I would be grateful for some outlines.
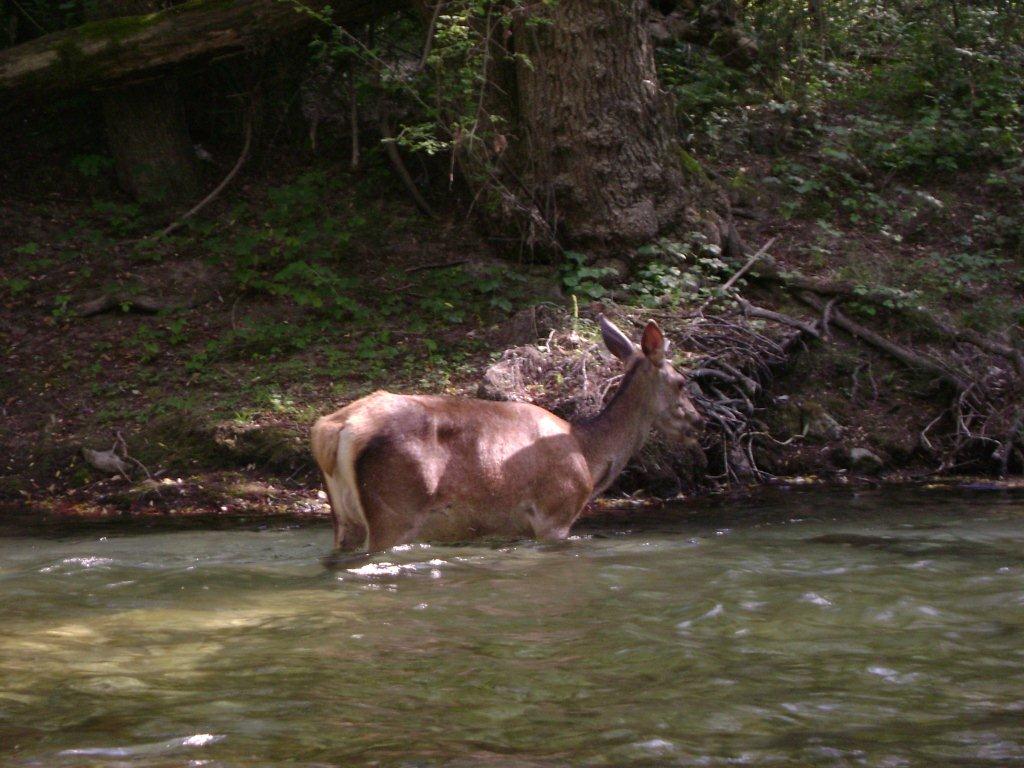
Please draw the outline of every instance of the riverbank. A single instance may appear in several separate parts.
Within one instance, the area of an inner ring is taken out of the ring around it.
[[[120,480],[99,481],[96,485],[55,495],[18,501],[0,500],[0,535],[61,534],[81,530],[216,530],[283,525],[329,525],[330,510],[323,492],[298,482],[283,486],[230,473],[213,473],[167,480],[158,490],[147,482],[133,484]],[[662,499],[650,496],[602,497],[587,507],[578,524],[589,530],[626,527],[638,520],[656,520],[666,515],[716,515],[715,510],[736,509],[759,504],[787,493],[853,492],[870,494],[889,491],[915,493],[1024,493],[1024,478],[997,480],[987,477],[947,477],[930,480],[885,479],[851,476],[826,481],[817,477],[793,477],[745,487],[725,487],[700,495]]]
[[[678,366],[691,374],[698,403],[712,416],[699,452],[657,446],[630,465],[612,495],[697,495],[800,477],[924,480],[948,474],[1020,474],[1020,374],[1015,372],[1013,338],[1021,323],[1019,260],[995,256],[991,223],[1011,216],[1009,187],[994,183],[977,192],[971,170],[938,178],[926,189],[893,187],[874,193],[886,202],[868,221],[847,211],[826,222],[814,194],[793,182],[796,165],[808,168],[823,157],[805,144],[768,155],[731,142],[700,169],[708,178],[732,176],[723,227],[651,244],[651,262],[622,277],[590,266],[573,256],[555,264],[502,250],[482,235],[458,189],[433,191],[439,218],[419,215],[380,153],[369,151],[357,172],[339,158],[302,154],[245,170],[235,188],[171,238],[149,238],[164,222],[117,192],[112,174],[75,171],[83,140],[45,134],[20,137],[25,146],[0,166],[4,213],[0,228],[0,346],[3,350],[0,498],[59,514],[174,514],[186,509],[228,514],[311,504],[319,484],[306,445],[313,419],[375,389],[476,396],[485,382],[488,396],[530,399],[570,418],[598,405],[617,369],[601,355],[593,320],[602,310],[633,329],[654,316],[672,340]],[[82,451],[113,452],[128,480],[97,468]],[[908,221],[905,237],[892,238],[885,210]],[[504,392],[493,365],[512,366],[514,386]],[[964,250],[965,238],[986,245],[988,256],[974,258]],[[991,172],[1011,185],[1014,170]],[[772,243],[760,259],[749,258],[764,243]]]

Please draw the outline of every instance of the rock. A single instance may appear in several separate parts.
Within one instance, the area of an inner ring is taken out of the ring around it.
[[[507,350],[500,361],[490,366],[484,374],[478,388],[477,396],[483,399],[503,401],[531,402],[533,399],[528,390],[529,385],[536,383],[540,377],[544,362],[543,352],[529,345]]]
[[[98,470],[110,474],[119,474],[127,477],[131,467],[121,457],[117,455],[113,449],[104,451],[97,451],[82,447],[81,451],[84,458],[87,463]]]
[[[535,306],[528,307],[517,312],[499,326],[493,336],[495,344],[505,347],[511,347],[534,344],[548,336],[552,329],[565,323],[566,313],[559,308],[548,304],[540,304]]]
[[[250,463],[263,467],[282,469],[293,469],[305,465],[310,460],[304,436],[280,425],[270,424],[241,423],[233,421],[222,421],[214,426],[211,437],[218,448],[238,463]]]
[[[820,404],[814,401],[804,401],[799,405],[802,416],[802,432],[811,440],[822,442],[832,441],[840,439],[843,433],[843,427]]]
[[[847,458],[850,468],[856,471],[870,473],[874,474],[880,471],[884,466],[884,461],[876,454],[868,449],[859,447],[849,449]]]

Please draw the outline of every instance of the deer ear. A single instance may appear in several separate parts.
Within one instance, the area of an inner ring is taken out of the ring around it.
[[[615,357],[624,362],[628,361],[635,353],[635,347],[625,334],[611,322],[602,314],[599,317],[599,324],[601,331],[603,341],[608,349]]]
[[[650,320],[647,324],[644,330],[641,342],[641,348],[644,354],[652,363],[659,364],[663,362],[667,348],[666,340],[655,320]]]

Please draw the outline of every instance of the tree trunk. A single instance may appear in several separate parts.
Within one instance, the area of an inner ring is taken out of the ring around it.
[[[102,110],[110,149],[114,157],[119,185],[144,205],[157,207],[177,205],[194,201],[198,195],[199,183],[195,159],[173,77],[144,86],[132,86],[107,93],[102,96]]]
[[[172,73],[157,80],[142,84],[131,85],[107,91],[101,96],[103,117],[110,150],[114,157],[118,180],[122,188],[144,205],[152,207],[172,206],[195,200],[199,186],[195,157],[177,90],[177,81]],[[92,19],[107,19],[161,11],[160,0],[102,0],[91,7]]]
[[[515,52],[527,56],[517,64],[518,115],[523,135],[517,154],[522,159],[523,176],[564,245],[606,254],[647,242],[658,236],[679,217],[692,195],[683,175],[674,136],[671,100],[658,86],[646,14],[648,0],[561,0],[553,4],[541,4],[534,19],[520,18],[515,25]]]

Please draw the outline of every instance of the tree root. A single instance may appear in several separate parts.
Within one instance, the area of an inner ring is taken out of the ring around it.
[[[89,317],[118,309],[125,311],[143,314],[155,314],[166,311],[194,308],[208,301],[213,296],[205,295],[197,296],[186,302],[176,302],[165,299],[147,295],[111,294],[104,294],[96,298],[85,302],[76,306],[75,313],[81,317]]]
[[[984,465],[1006,475],[1015,456],[1022,456],[1020,469],[1024,471],[1024,413],[1018,404],[1024,399],[1024,347],[1007,337],[988,336],[952,325],[925,308],[895,301],[891,292],[866,290],[853,284],[807,277],[798,272],[783,271],[769,254],[752,260],[743,265],[752,280],[778,285],[819,314],[820,320],[814,323],[755,306],[742,297],[736,297],[745,318],[760,318],[796,329],[800,332],[789,337],[789,347],[803,340],[829,341],[829,327],[833,325],[912,370],[927,374],[947,386],[953,395],[948,408],[921,431],[920,446],[939,460],[938,472]],[[911,330],[925,333],[953,347],[939,356],[934,350],[925,354],[884,336],[851,319],[838,308],[845,300],[871,305],[911,322]],[[941,437],[928,435],[940,424],[946,424]]]
[[[177,230],[190,218],[202,210],[218,196],[228,186],[238,173],[248,157],[251,147],[255,107],[254,101],[245,118],[243,147],[235,164],[226,176],[212,191],[189,210],[158,232],[149,236],[145,240],[159,240]]]
[[[961,390],[967,387],[966,381],[940,362],[912,351],[908,348],[887,339],[850,319],[834,307],[836,296],[827,303],[808,291],[797,292],[797,297],[804,303],[822,313],[824,317],[830,317],[833,324],[887,354],[910,368],[930,373]],[[824,339],[824,333],[818,335]]]

